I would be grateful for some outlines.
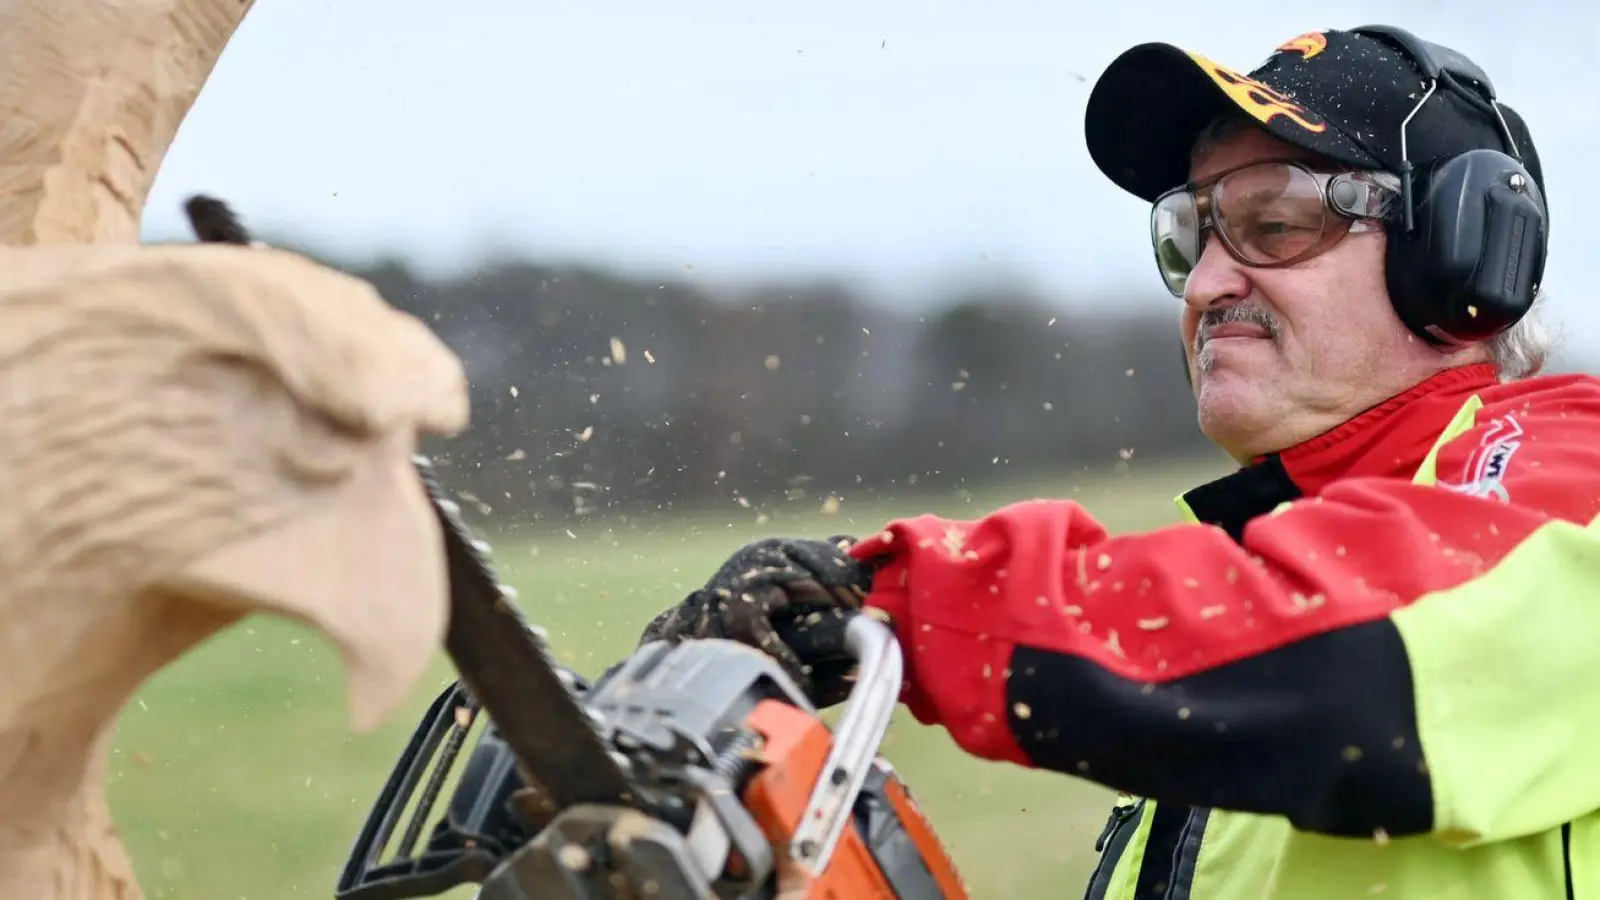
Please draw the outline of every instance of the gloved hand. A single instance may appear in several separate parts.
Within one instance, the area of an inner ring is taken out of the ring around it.
[[[848,693],[850,664],[844,654],[842,626],[845,612],[859,609],[870,587],[871,571],[846,553],[857,539],[839,534],[825,540],[774,538],[754,542],[737,550],[700,590],[692,592],[683,602],[662,612],[644,630],[640,643],[663,640],[674,643],[688,639],[719,638],[740,641],[772,656],[818,707],[840,702]],[[778,636],[781,627],[789,642]]]

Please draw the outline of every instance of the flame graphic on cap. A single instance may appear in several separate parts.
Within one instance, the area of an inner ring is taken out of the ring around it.
[[[1284,116],[1308,131],[1319,133],[1325,131],[1327,126],[1316,115],[1267,85],[1213,61],[1197,53],[1187,53],[1217,85],[1222,88],[1239,108],[1264,124],[1269,123],[1275,116]]]
[[[1298,52],[1306,59],[1310,59],[1325,50],[1327,46],[1327,39],[1325,34],[1321,32],[1308,32],[1289,40],[1275,48],[1275,52]]]

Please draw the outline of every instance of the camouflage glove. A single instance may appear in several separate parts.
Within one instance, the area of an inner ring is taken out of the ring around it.
[[[690,594],[683,602],[662,612],[644,630],[640,643],[663,640],[674,643],[688,639],[718,638],[736,640],[771,655],[818,706],[832,705],[848,693],[849,664],[843,653],[843,612],[859,609],[870,587],[870,571],[846,552],[857,540],[841,534],[824,540],[773,538],[747,544],[730,557],[702,588]]]

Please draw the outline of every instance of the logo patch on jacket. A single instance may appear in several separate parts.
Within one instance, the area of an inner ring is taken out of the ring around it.
[[[1461,483],[1442,485],[1451,490],[1479,497],[1494,497],[1504,503],[1511,501],[1503,481],[1511,459],[1520,447],[1524,432],[1514,415],[1509,414],[1491,422],[1477,448],[1463,468]]]

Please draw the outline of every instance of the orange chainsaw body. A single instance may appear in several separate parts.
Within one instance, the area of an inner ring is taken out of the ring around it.
[[[913,900],[924,895],[952,900],[965,900],[968,894],[950,857],[898,777],[884,765],[877,770],[876,788],[885,806],[886,822],[879,834],[864,835],[858,822],[845,829],[824,871],[814,873],[799,865],[779,866],[780,897],[794,896],[814,900]],[[825,777],[825,766],[834,736],[819,718],[795,706],[770,700],[759,703],[746,718],[746,727],[763,736],[759,771],[747,783],[741,798],[773,846],[781,852],[788,848],[797,830],[814,786]],[[914,885],[896,884],[895,879],[916,881]],[[930,881],[938,893],[924,893]]]

